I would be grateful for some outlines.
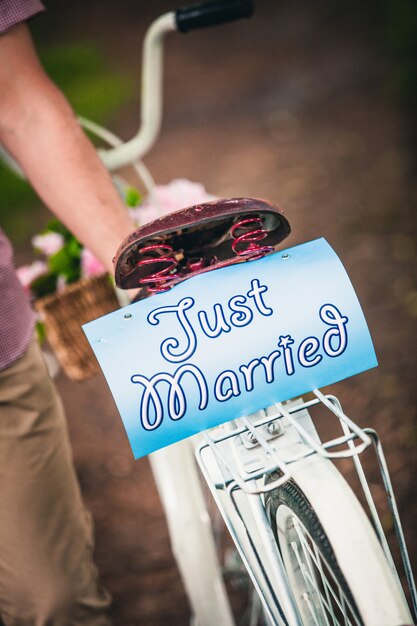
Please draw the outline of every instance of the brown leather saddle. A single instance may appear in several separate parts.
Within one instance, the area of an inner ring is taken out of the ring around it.
[[[276,247],[290,232],[290,225],[280,209],[265,201],[249,198],[222,199],[189,207],[169,214],[139,228],[128,236],[121,244],[114,259],[116,285],[124,289],[142,287],[141,298],[169,289],[176,284],[197,274],[241,262],[256,259],[275,251]]]

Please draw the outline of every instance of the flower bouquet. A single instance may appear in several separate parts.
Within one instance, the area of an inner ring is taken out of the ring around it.
[[[82,330],[81,325],[118,308],[118,301],[111,281],[100,262],[57,220],[53,219],[48,223],[43,231],[31,239],[36,252],[41,258],[30,265],[18,268],[17,273],[21,283],[32,299],[37,316],[37,329],[40,340],[44,339],[46,334],[49,343],[63,368],[69,377],[75,380],[81,380],[89,377],[98,371],[98,365]]]
[[[19,279],[32,301],[38,317],[37,322],[38,335],[41,341],[46,337],[67,375],[74,380],[82,380],[88,378],[99,371],[98,364],[81,328],[82,324],[120,308],[112,277],[106,274],[103,266],[88,249],[83,246],[62,223],[53,218],[41,233],[33,237],[32,243],[39,258],[30,265],[23,266],[17,269]],[[152,192],[144,200],[135,189],[126,185],[119,186],[133,223],[139,226],[179,209],[212,199],[202,185],[185,180],[175,180],[166,185],[155,186]]]

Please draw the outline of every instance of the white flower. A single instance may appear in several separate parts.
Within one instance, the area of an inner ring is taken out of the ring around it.
[[[58,278],[56,287],[56,291],[58,292],[62,292],[65,288],[67,284],[66,278],[62,275],[59,275]]]
[[[64,245],[64,239],[62,235],[58,233],[52,232],[48,232],[44,234],[37,235],[32,238],[32,244],[37,250],[41,252],[48,257],[54,254],[60,250]]]

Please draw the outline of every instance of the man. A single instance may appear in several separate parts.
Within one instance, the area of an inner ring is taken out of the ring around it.
[[[106,612],[109,602],[108,595],[100,589],[91,555],[92,538],[89,521],[83,506],[71,459],[67,432],[61,405],[48,375],[33,334],[32,312],[13,271],[11,246],[0,230],[0,621],[7,626],[65,626],[82,624],[100,626],[110,624]],[[40,65],[25,21],[44,9],[39,0],[0,0],[0,142],[19,164],[43,201],[111,272],[112,258],[120,242],[133,228],[125,209],[95,151],[80,128],[65,98],[47,76]]]

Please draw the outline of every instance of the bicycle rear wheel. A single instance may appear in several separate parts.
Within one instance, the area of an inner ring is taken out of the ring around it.
[[[292,480],[268,494],[266,498],[266,505],[270,521],[277,539],[291,588],[304,626],[399,626],[413,622],[396,576],[390,568],[374,531],[359,502],[346,482],[330,461],[314,455],[294,465]]]

